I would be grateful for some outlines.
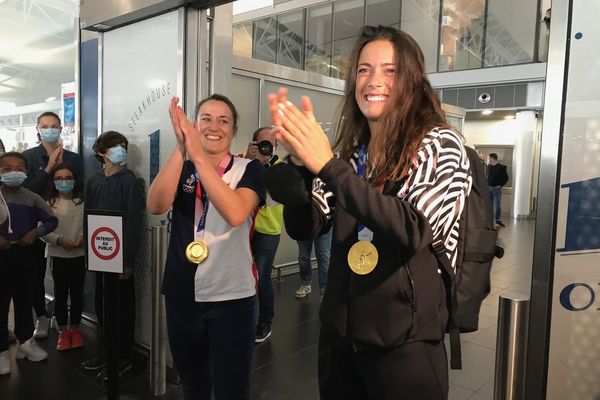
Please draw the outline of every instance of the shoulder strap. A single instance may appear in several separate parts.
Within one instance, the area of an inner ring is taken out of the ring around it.
[[[462,361],[459,324],[457,320],[458,312],[458,299],[455,279],[455,274],[450,262],[446,254],[446,250],[444,244],[440,241],[433,244],[433,248],[438,259],[443,268],[442,273],[445,274],[448,285],[446,286],[448,307],[450,312],[447,330],[450,338],[450,359],[451,369],[462,369]]]

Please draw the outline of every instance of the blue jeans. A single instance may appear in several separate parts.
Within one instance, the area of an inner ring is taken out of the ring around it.
[[[319,276],[319,286],[323,291],[327,284],[327,276],[329,265],[330,254],[332,235],[332,228],[329,231],[319,236],[313,240],[301,241],[297,241],[299,250],[298,260],[301,280],[302,280],[303,284],[310,285],[312,281],[312,273],[311,254],[314,241],[315,254],[317,261]]]
[[[259,276],[258,285],[258,296],[259,308],[258,323],[271,323],[274,316],[274,292],[272,282],[272,274],[273,264],[280,239],[280,235],[270,235],[261,233],[255,231],[252,238],[251,244],[253,255],[258,271]]]
[[[501,192],[502,188],[499,186],[495,187],[489,187],[490,198],[494,212],[495,220],[500,220],[501,214],[501,198],[502,194]]]

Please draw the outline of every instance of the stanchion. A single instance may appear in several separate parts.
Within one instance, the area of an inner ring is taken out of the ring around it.
[[[494,400],[519,400],[524,399],[525,387],[525,374],[529,311],[529,296],[515,292],[505,292],[500,295],[498,317],[494,393]]]
[[[152,325],[152,334],[150,382],[152,391],[155,396],[161,395],[166,392],[166,337],[167,337],[164,299],[161,293],[162,280],[168,247],[167,226],[152,226],[152,258],[151,256],[153,278],[152,291],[152,308],[153,312]]]
[[[118,364],[119,366],[119,336],[120,292],[118,286],[118,274],[112,273],[102,273],[104,286],[104,333],[107,362],[107,400],[115,400],[119,399]]]

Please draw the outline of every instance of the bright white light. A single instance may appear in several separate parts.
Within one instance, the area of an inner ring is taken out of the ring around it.
[[[273,0],[238,0],[233,2],[233,15],[235,15],[251,11],[262,8],[269,7],[273,6]]]
[[[515,116],[514,115],[508,115],[503,118],[507,120],[511,120],[515,119]]]
[[[15,111],[16,109],[16,104],[13,102],[4,101],[0,101],[0,115],[7,115]]]
[[[56,97],[54,96],[50,97],[49,96],[46,100],[45,98],[45,102],[48,102],[56,100]]]
[[[493,112],[493,110],[484,110],[480,113],[482,113],[482,115],[491,115]]]

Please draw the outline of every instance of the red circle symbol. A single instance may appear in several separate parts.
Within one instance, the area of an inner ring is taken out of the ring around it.
[[[119,238],[115,231],[107,227],[101,227],[94,231],[91,237],[91,241],[90,246],[97,257],[103,260],[109,260],[114,258],[118,253],[120,249],[120,243]],[[96,245],[96,240],[101,232],[106,232],[114,238],[115,243],[114,248],[111,253],[105,255],[99,252],[99,250]]]

